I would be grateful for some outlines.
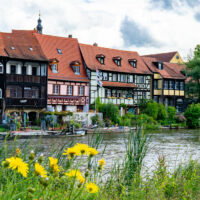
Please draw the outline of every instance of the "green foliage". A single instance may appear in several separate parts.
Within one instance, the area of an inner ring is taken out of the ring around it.
[[[19,122],[17,122],[17,130],[20,130],[21,128],[21,123]]]
[[[140,99],[139,104],[139,108],[141,113],[144,113],[147,107],[147,104],[150,102],[154,102],[152,100],[144,99]]]
[[[59,112],[55,111],[56,112],[52,112],[48,111],[50,112],[44,112],[44,115],[51,115],[64,116],[73,116],[73,112],[67,111],[63,111]]]
[[[196,99],[199,103],[200,101],[200,45],[197,45],[194,52],[194,57],[187,62],[186,65],[187,67],[185,71],[187,75],[189,81],[186,84],[186,92],[189,98],[194,99]]]
[[[73,120],[71,120],[69,124],[70,125],[74,125],[76,129],[77,127],[77,129],[81,128],[81,123],[77,122]]]
[[[167,118],[167,114],[166,107],[162,104],[159,103],[157,104],[158,108],[157,120],[161,121],[159,120],[165,120]]]
[[[101,104],[101,106],[99,108],[99,112],[103,113],[103,117],[104,119],[108,119],[112,121],[114,123],[118,123],[119,113],[119,107],[115,105],[112,103],[109,103],[105,104]]]
[[[119,107],[123,107],[121,108],[126,109],[127,107],[128,106],[124,103],[121,103]]]
[[[148,115],[154,117],[152,118],[156,120],[158,116],[159,106],[158,108],[158,103],[154,102],[148,102],[146,106],[146,110],[145,108],[144,113]]]
[[[92,123],[93,125],[97,124],[98,126],[100,124],[100,120],[99,115],[95,114],[97,115],[91,117]]]
[[[169,106],[167,108],[168,121],[171,123],[173,123],[175,121],[175,117],[176,111],[175,107]]]
[[[191,128],[195,128],[200,127],[200,103],[198,104],[194,104],[194,103],[192,104],[188,107],[184,113],[184,117],[185,116],[187,121],[186,122],[188,127]]]

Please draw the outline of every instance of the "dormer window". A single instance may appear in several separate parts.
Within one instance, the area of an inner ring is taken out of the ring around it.
[[[159,62],[158,63],[158,68],[159,70],[163,70],[163,63]]]
[[[96,57],[96,58],[102,66],[103,65],[104,65],[105,56],[102,54],[98,54]]]
[[[130,65],[134,67],[135,69],[137,66],[137,60],[135,59],[129,59],[129,61]]]
[[[61,50],[62,49],[57,49],[58,54],[63,54]]]
[[[53,74],[54,73],[58,73],[58,63],[59,61],[55,58],[50,60],[50,66]]]
[[[3,65],[4,64],[0,63],[0,74],[3,74]]]
[[[76,75],[80,75],[80,62],[78,61],[74,61],[70,63],[70,64],[72,68],[72,69]]]
[[[121,57],[114,57],[113,60],[117,66],[121,66]]]
[[[10,50],[15,50],[15,47],[13,46],[9,47],[12,49]]]
[[[33,48],[31,47],[28,49],[31,51],[33,51]]]

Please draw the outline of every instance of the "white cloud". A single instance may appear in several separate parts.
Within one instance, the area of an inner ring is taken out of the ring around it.
[[[184,58],[188,54],[190,49],[195,47],[199,42],[200,23],[194,18],[195,14],[198,10],[199,6],[193,3],[193,7],[186,3],[182,3],[178,0],[171,0],[174,9],[165,9],[151,0],[67,0],[44,0],[1,0],[0,19],[0,29],[2,32],[11,31],[11,29],[33,29],[37,24],[39,9],[41,12],[42,24],[44,28],[44,33],[53,35],[66,36],[72,34],[80,40],[78,42],[92,44],[96,42],[101,46],[138,51],[141,54],[148,54],[171,51],[179,51]],[[148,32],[142,35],[149,35],[160,44],[155,47],[150,46],[146,47],[126,46],[120,31],[121,24],[126,16],[131,20],[137,23],[137,25],[143,27],[142,30]]]

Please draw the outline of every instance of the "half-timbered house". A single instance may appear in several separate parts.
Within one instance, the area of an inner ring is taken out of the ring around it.
[[[90,81],[90,104],[94,103],[95,99],[98,97],[100,97],[102,103],[106,103],[111,102],[118,105],[125,103],[131,110],[138,105],[140,99],[151,99],[151,73],[137,52],[126,51],[114,49],[99,47],[96,45],[92,45],[80,44],[80,47],[88,77],[89,77]]]

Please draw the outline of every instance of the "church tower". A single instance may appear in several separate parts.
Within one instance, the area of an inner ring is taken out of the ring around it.
[[[42,20],[40,18],[40,12],[39,15],[38,24],[36,28],[38,33],[42,34],[42,28],[43,30],[42,24],[41,26]]]

